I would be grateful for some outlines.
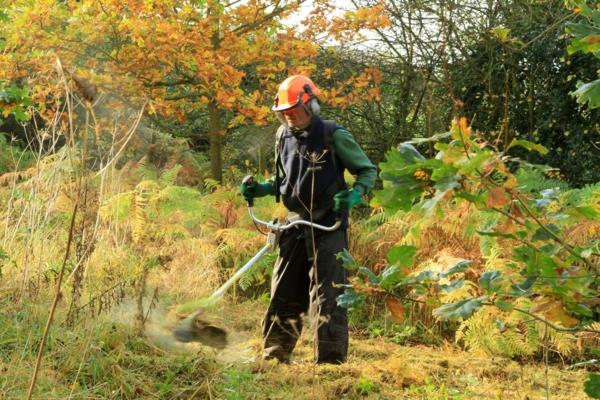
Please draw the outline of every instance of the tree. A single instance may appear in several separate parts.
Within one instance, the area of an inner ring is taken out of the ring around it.
[[[88,78],[105,90],[119,95],[149,99],[148,113],[157,119],[174,118],[183,121],[189,115],[207,116],[212,176],[221,180],[221,142],[227,130],[246,121],[263,124],[269,115],[269,109],[264,104],[271,96],[276,82],[289,73],[311,71],[314,49],[311,44],[299,40],[295,30],[282,27],[281,20],[295,10],[301,2],[282,0],[253,0],[242,3],[236,1],[226,4],[218,0],[198,1],[186,0],[124,1],[109,0],[95,1],[47,1],[40,2],[16,1],[4,10],[5,48],[12,50],[0,56],[1,78],[10,81],[27,78],[34,89],[31,96],[41,105],[47,106],[51,83],[45,79],[57,56],[73,72],[77,72]],[[263,91],[246,84],[248,80],[259,82]]]

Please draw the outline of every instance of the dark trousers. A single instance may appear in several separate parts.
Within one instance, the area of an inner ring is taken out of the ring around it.
[[[336,298],[343,293],[344,288],[334,288],[333,284],[347,284],[347,274],[340,260],[336,260],[336,254],[347,248],[347,238],[345,229],[332,232],[321,232],[315,237],[316,263],[312,260],[314,251],[309,230],[292,229],[283,233],[279,243],[279,256],[274,267],[271,291],[271,301],[263,323],[263,333],[266,358],[276,358],[283,362],[288,362],[302,329],[302,315],[308,311],[312,299],[314,303],[318,292],[319,316],[317,335],[318,339],[316,361],[322,363],[342,363],[346,360],[348,345],[348,329],[347,310],[337,305]]]

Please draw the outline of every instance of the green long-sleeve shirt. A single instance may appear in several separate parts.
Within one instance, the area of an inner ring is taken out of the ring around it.
[[[377,170],[375,166],[368,158],[360,146],[356,142],[351,134],[344,129],[337,129],[333,135],[333,145],[335,153],[346,169],[352,174],[356,176],[354,188],[361,191],[364,194],[373,187],[377,176]]]

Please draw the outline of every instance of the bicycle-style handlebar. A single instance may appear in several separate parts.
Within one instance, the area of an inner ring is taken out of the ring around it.
[[[338,229],[341,225],[341,221],[337,220],[334,225],[330,226],[326,226],[315,223],[305,220],[296,220],[290,221],[284,224],[270,222],[259,219],[254,213],[253,207],[249,205],[248,210],[251,217],[255,222],[265,226],[269,229],[276,231],[284,231],[300,225],[312,227],[318,229],[325,231],[334,231]]]
[[[253,204],[253,198],[247,199],[248,210],[250,215],[254,222],[258,223],[274,231],[282,231],[290,229],[296,226],[302,225],[326,231],[335,231],[341,226],[341,222],[338,218],[333,226],[326,226],[318,224],[305,220],[298,220],[290,221],[285,224],[275,223],[270,222],[259,219],[254,213]],[[251,174],[243,178],[242,184],[245,186],[249,186],[254,184],[254,178]]]

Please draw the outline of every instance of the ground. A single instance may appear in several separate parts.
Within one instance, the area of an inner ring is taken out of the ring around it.
[[[207,316],[213,323],[229,331],[229,345],[222,351],[208,350],[225,366],[220,376],[206,379],[196,398],[227,399],[484,399],[557,399],[574,400],[587,398],[582,390],[586,375],[584,371],[567,370],[566,365],[554,364],[546,368],[542,363],[517,361],[466,352],[453,343],[432,347],[419,345],[403,346],[378,338],[370,338],[352,334],[348,361],[342,365],[315,365],[312,361],[312,347],[311,332],[304,331],[290,365],[260,361],[260,323],[265,306],[263,302],[247,301],[239,304],[223,303],[207,312]],[[207,348],[198,344],[183,344],[173,341],[170,331],[174,322],[167,312],[157,310],[148,326],[147,336],[158,347],[170,352],[195,353],[205,357]]]

